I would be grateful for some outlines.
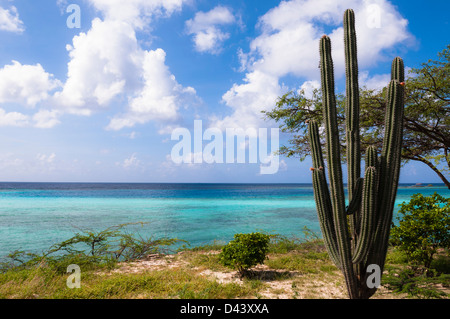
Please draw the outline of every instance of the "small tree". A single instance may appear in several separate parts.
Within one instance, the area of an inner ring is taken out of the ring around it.
[[[259,233],[252,233],[248,234],[234,234],[234,240],[230,241],[227,245],[223,247],[222,251],[219,256],[219,260],[223,265],[237,270],[240,274],[241,278],[245,276],[247,272],[250,268],[263,263],[266,258],[266,255],[268,251],[268,245],[270,241],[270,235]]]
[[[434,255],[440,247],[446,249],[450,248],[450,198],[445,198],[435,192],[433,195],[427,197],[420,194],[414,194],[409,203],[402,203],[398,218],[399,222],[398,226],[393,225],[391,232],[391,236],[392,244],[405,252],[409,260],[414,263],[423,265],[427,269],[429,269]]]

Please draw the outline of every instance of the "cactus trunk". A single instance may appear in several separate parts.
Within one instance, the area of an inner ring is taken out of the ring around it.
[[[345,207],[344,183],[342,174],[340,144],[334,87],[333,61],[331,55],[331,42],[328,36],[323,36],[320,41],[320,62],[322,86],[324,124],[326,137],[326,148],[329,184],[329,189],[323,167],[325,167],[319,138],[318,123],[311,121],[308,126],[313,162],[313,184],[316,204],[321,228],[326,246],[332,260],[343,273],[345,277],[349,298],[368,298],[376,292],[376,287],[368,287],[366,281],[368,277],[367,266],[377,264],[382,272],[386,256],[393,209],[398,185],[402,139],[404,86],[404,66],[401,58],[395,58],[391,69],[392,79],[388,87],[384,143],[379,157],[375,148],[370,146],[366,151],[366,161],[364,178],[361,178],[361,159],[359,123],[359,98],[358,69],[354,12],[350,9],[344,13],[344,36],[346,67],[346,133],[348,177],[347,185],[349,201],[349,206]]]

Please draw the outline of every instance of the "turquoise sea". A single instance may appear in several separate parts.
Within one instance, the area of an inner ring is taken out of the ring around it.
[[[320,235],[320,228],[317,217],[311,184],[128,184],[106,183],[0,183],[0,258],[15,250],[23,250],[29,252],[40,252],[58,242],[68,239],[81,230],[102,230],[112,226],[125,223],[146,222],[143,226],[133,226],[133,230],[146,237],[151,236],[156,238],[164,236],[175,237],[186,240],[193,246],[211,243],[215,240],[230,241],[235,233],[261,231],[299,237],[303,236],[302,230],[305,226]],[[417,193],[428,195],[436,192],[450,198],[450,191],[443,185],[419,187],[404,184],[399,187],[396,203],[396,212],[398,204],[409,200],[412,194]]]

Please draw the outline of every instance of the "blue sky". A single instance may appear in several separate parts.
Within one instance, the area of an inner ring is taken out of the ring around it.
[[[193,133],[194,120],[202,120],[204,130],[209,127],[222,130],[224,138],[226,128],[276,128],[277,124],[262,120],[261,112],[274,106],[277,97],[290,90],[306,89],[306,93],[319,84],[318,55],[318,40],[323,33],[329,34],[333,42],[337,91],[344,90],[342,43],[342,14],[346,8],[354,8],[357,19],[358,49],[360,68],[360,81],[369,87],[380,88],[388,82],[391,60],[398,55],[403,57],[407,68],[419,67],[421,63],[434,58],[448,43],[448,14],[450,5],[449,1],[325,0],[270,1],[138,0],[125,1],[113,0],[0,0],[0,181],[112,182],[238,182],[311,183],[310,162],[280,157],[277,174],[261,174],[261,157],[257,163],[174,163],[170,154],[177,141],[171,139],[172,130],[182,127]],[[436,183],[441,181],[428,167],[413,161],[402,168],[401,183]],[[75,22],[77,10],[66,12],[71,3],[79,6],[80,27],[70,28],[67,22]],[[281,134],[279,144],[284,144],[289,137]]]

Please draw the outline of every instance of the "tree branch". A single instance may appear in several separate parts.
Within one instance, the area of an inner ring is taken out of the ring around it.
[[[428,166],[439,176],[446,186],[450,189],[450,181],[446,179],[446,177],[429,161],[421,157],[417,156],[412,156],[402,155],[402,157],[410,160],[414,160],[419,161],[424,163]]]

